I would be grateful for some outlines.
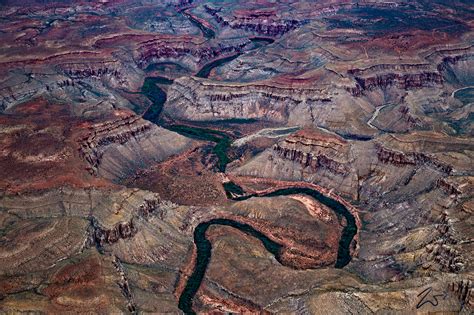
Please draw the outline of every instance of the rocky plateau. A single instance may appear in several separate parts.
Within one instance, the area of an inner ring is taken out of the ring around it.
[[[72,314],[472,314],[474,310],[474,216],[474,7],[470,1],[455,0],[377,1],[300,1],[176,0],[26,1],[0,0],[0,314]]]

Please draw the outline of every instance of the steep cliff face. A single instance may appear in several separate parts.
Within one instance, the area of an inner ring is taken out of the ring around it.
[[[450,291],[457,295],[459,301],[462,305],[466,305],[468,309],[470,309],[474,308],[474,302],[473,293],[472,280],[467,280],[463,279],[463,280],[452,282],[449,287]]]
[[[357,176],[352,164],[351,143],[334,134],[317,129],[303,129],[276,144],[242,165],[231,168],[230,172],[237,175],[242,175],[287,180],[315,182],[325,187],[333,188],[337,186],[340,194],[357,200],[358,188]]]
[[[50,265],[67,254],[80,252],[89,246],[95,245],[101,247],[115,243],[121,239],[130,239],[139,231],[136,221],[153,219],[162,220],[172,205],[161,200],[157,194],[144,191],[125,189],[111,189],[107,190],[95,189],[82,189],[64,188],[60,190],[47,190],[21,196],[12,195],[1,199],[0,206],[5,208],[12,209],[21,205],[21,211],[17,211],[17,217],[20,221],[11,221],[12,229],[7,235],[13,249],[17,241],[21,242],[19,235],[23,235],[23,241],[27,240],[19,253],[6,251],[2,259],[6,260],[15,259],[20,267],[10,272],[18,274],[25,272],[31,272],[48,264]],[[55,249],[45,253],[37,246],[38,242],[54,244]],[[18,253],[23,256],[25,260],[18,260]],[[0,268],[0,275],[8,271]],[[63,233],[63,237],[57,236]]]
[[[0,206],[5,209],[21,208],[14,220],[7,218],[11,229],[0,238],[0,243],[8,242],[9,246],[2,246],[0,274],[1,281],[0,296],[9,301],[14,301],[17,293],[30,285],[22,280],[29,278],[34,285],[41,283],[48,279],[48,284],[41,288],[41,294],[48,297],[48,302],[40,305],[28,306],[29,309],[40,309],[58,312],[67,308],[79,308],[93,311],[118,312],[134,311],[135,307],[133,290],[130,284],[128,269],[122,261],[142,260],[149,259],[153,263],[160,263],[160,259],[154,257],[161,246],[174,246],[184,257],[188,245],[182,236],[178,241],[173,237],[163,237],[161,230],[174,231],[173,223],[166,222],[168,210],[177,208],[172,203],[164,201],[156,194],[136,189],[82,189],[64,188],[60,190],[49,190],[21,195],[12,195],[0,199]],[[171,297],[173,285],[164,289]],[[133,242],[136,252],[126,249]],[[6,273],[11,276],[11,281],[4,281]],[[170,271],[169,277],[176,279],[177,275]],[[111,282],[96,281],[102,277]],[[150,234],[150,226],[158,227]],[[16,267],[8,270],[7,265]],[[53,246],[48,250],[43,249],[48,246]],[[107,300],[106,306],[100,303]]]
[[[320,168],[325,169],[337,175],[345,176],[350,172],[347,165],[348,161],[348,144],[341,139],[318,133],[303,130],[274,145],[273,149],[279,157],[298,163],[304,168],[309,167],[313,172]]]
[[[468,166],[468,160],[472,153],[472,143],[467,137],[449,137],[443,133],[431,132],[418,132],[416,133],[400,135],[386,134],[379,137],[374,143],[379,161],[395,165],[399,164],[414,165],[418,166],[425,165],[442,172],[446,174],[466,175],[471,173]]]
[[[448,106],[452,112],[456,107],[450,98],[435,92],[440,88],[453,85],[456,87],[469,85],[473,78],[472,67],[473,58],[472,47],[454,47],[450,49],[435,49],[431,52],[427,52],[422,61],[415,63],[390,63],[370,64],[365,67],[359,66],[345,70],[354,81],[354,85],[345,87],[354,97],[370,97],[375,93],[383,92],[385,96],[385,102],[398,104],[397,112],[391,112],[385,117],[380,117],[381,121],[380,125],[381,129],[396,132],[401,132],[411,130],[428,130],[433,123],[442,126],[443,122],[437,122],[440,118],[432,112],[445,111]],[[395,114],[401,118],[395,123],[389,118]],[[419,104],[407,104],[405,98],[406,97]],[[395,95],[401,96],[401,100],[394,100]],[[427,96],[432,96],[427,102]],[[436,108],[428,109],[432,106]]]
[[[410,72],[419,72],[423,71],[428,72],[433,69],[431,63],[412,63],[414,64],[406,63],[379,63],[381,64],[376,64],[365,67],[355,67],[347,70],[347,73],[354,76],[369,76],[372,74],[387,72],[397,73]]]
[[[473,66],[474,64],[474,47],[469,47],[471,48],[460,54],[444,56],[442,60],[438,65],[438,70],[445,76],[447,81],[457,85],[470,86],[474,78]]]
[[[433,202],[442,196],[456,196],[464,199],[466,188],[460,189],[464,184],[452,180],[449,174],[469,174],[468,165],[472,151],[464,138],[451,139],[451,145],[446,148],[443,134],[426,133],[395,137],[387,135],[368,141],[345,141],[333,135],[329,137],[315,131],[311,141],[299,136],[299,141],[295,141],[298,133],[278,142],[273,148],[267,150],[239,166],[235,166],[229,170],[232,174],[286,180],[301,180],[315,183],[328,188],[347,198],[358,200],[374,211],[388,206],[380,200],[389,200],[395,208],[405,209],[411,207],[410,214],[414,216],[420,204],[411,205],[411,199],[405,200],[414,196],[426,194],[437,194],[426,198],[426,207],[433,208]],[[392,205],[385,210],[392,209]]]
[[[443,212],[436,221],[437,225],[436,228],[439,233],[439,235],[436,240],[425,247],[425,253],[422,255],[423,269],[440,270],[446,272],[460,273],[466,266],[467,262],[461,252],[455,246],[460,242],[453,234],[453,228],[449,219],[449,216],[447,212]]]
[[[50,95],[67,103],[74,104],[78,113],[82,107],[92,107],[95,111],[103,113],[107,109],[111,107],[131,107],[130,103],[126,100],[116,90],[134,90],[139,88],[142,81],[139,71],[136,66],[126,65],[122,62],[115,62],[107,60],[92,60],[86,63],[80,59],[75,61],[65,57],[63,58],[54,58],[50,62],[56,63],[52,70],[48,68],[48,72],[43,74],[42,62],[37,65],[33,65],[30,70],[12,76],[7,74],[0,89],[0,111],[4,111],[17,105],[45,94]],[[91,106],[91,99],[96,99],[95,104],[100,103],[103,108]],[[87,100],[83,100],[85,94],[91,97]],[[107,103],[115,105],[106,106]],[[29,68],[29,65],[22,65]],[[9,72],[8,68],[4,71]]]
[[[379,144],[376,144],[378,160],[384,163],[390,163],[397,166],[410,165],[419,166],[425,164],[432,166],[447,174],[449,174],[452,170],[452,166],[443,163],[438,161],[433,157],[430,156],[423,153],[415,152],[398,152],[390,150],[386,148]]]
[[[437,187],[438,187],[444,191],[447,195],[454,195],[458,196],[462,194],[463,193],[461,189],[456,184],[451,182],[447,179],[442,178],[437,181]]]
[[[93,215],[90,219],[89,238],[88,243],[95,246],[102,247],[107,244],[113,244],[117,242],[121,239],[126,239],[134,237],[138,233],[138,229],[134,221],[142,219],[147,220],[153,215],[163,220],[164,216],[166,213],[166,208],[162,205],[158,196],[147,197],[137,208],[132,210],[132,217],[127,221],[121,221],[110,227],[104,227]]]
[[[98,168],[101,163],[101,161],[105,147],[111,144],[116,143],[123,145],[133,137],[137,136],[150,130],[153,126],[151,123],[143,120],[138,116],[127,115],[126,117],[110,122],[103,123],[90,128],[91,130],[90,134],[80,140],[81,145],[80,150],[82,156],[90,164],[90,172],[93,174],[97,174]]]
[[[119,179],[136,170],[142,166],[147,162],[158,162],[174,154],[181,152],[190,147],[192,141],[171,131],[158,127],[150,122],[143,120],[141,117],[130,114],[125,114],[122,118],[92,126],[88,135],[80,139],[80,152],[82,156],[89,164],[89,171],[93,174],[102,176],[113,179]]]
[[[280,19],[270,13],[254,13],[241,17],[228,17],[221,14],[219,9],[212,8],[206,4],[204,7],[207,13],[213,16],[215,20],[223,26],[227,26],[233,29],[240,29],[257,33],[262,35],[273,36],[280,36],[298,27],[304,23],[304,21]]]
[[[459,64],[457,63],[468,61],[472,61],[474,58],[474,54],[470,51],[473,49],[467,49],[465,53],[456,55],[447,56],[443,58],[441,63],[437,67],[440,72],[443,71],[447,70],[449,66]]]
[[[137,232],[137,230],[132,220],[128,222],[122,222],[118,223],[110,229],[106,229],[100,226],[93,217],[91,220],[91,230],[90,242],[100,247],[104,246],[106,244],[111,244],[115,243],[121,239],[125,239],[133,237]]]
[[[434,72],[427,72],[425,73],[403,74],[390,73],[386,74],[380,74],[373,77],[355,77],[357,84],[355,88],[350,88],[350,92],[355,96],[361,96],[364,92],[379,88],[382,89],[393,86],[399,89],[405,90],[431,86],[435,85],[439,85],[444,82],[441,74]]]
[[[78,64],[64,65],[60,66],[63,68],[64,74],[68,76],[74,80],[88,78],[93,78],[97,79],[106,78],[113,78],[122,84],[125,84],[127,80],[125,79],[123,74],[118,64],[103,62],[105,63],[99,63],[84,65]]]
[[[308,111],[308,107],[326,104],[330,101],[330,96],[322,90],[307,88],[291,88],[268,85],[263,83],[249,84],[219,84],[214,82],[188,77],[184,77],[176,80],[169,90],[167,103],[165,104],[164,112],[173,113],[175,117],[193,120],[214,120],[230,118],[254,118],[280,122],[286,122],[290,115],[294,115],[298,108]],[[310,121],[312,116],[306,116],[299,119]]]
[[[140,68],[146,68],[149,64],[157,62],[173,60],[176,61],[182,61],[195,70],[209,61],[217,58],[221,56],[230,55],[241,52],[244,47],[249,44],[249,41],[245,39],[241,39],[231,40],[226,43],[222,43],[215,46],[210,46],[206,44],[188,42],[184,38],[182,42],[179,41],[153,40],[140,44],[137,50],[136,55],[137,63]]]
[[[399,111],[399,112],[405,121],[411,126],[421,126],[423,125],[422,120],[418,117],[413,116],[410,112],[410,108],[409,108],[406,106],[400,106]]]
[[[311,153],[307,153],[299,151],[294,149],[290,149],[282,147],[277,144],[273,148],[280,157],[296,162],[300,164],[304,167],[309,167],[314,170],[318,168],[325,168],[336,174],[343,175],[347,172],[343,164],[340,163],[329,158],[323,154],[315,156]]]

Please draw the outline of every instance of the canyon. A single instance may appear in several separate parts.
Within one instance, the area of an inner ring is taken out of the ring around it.
[[[474,310],[473,290],[474,129],[472,88],[474,84],[474,16],[469,1],[256,1],[131,0],[109,1],[7,1],[0,3],[0,313],[71,313],[180,314],[213,313],[311,314],[430,313],[471,314]]]

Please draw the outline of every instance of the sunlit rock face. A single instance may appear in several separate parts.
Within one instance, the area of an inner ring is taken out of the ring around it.
[[[192,313],[280,313],[284,314],[453,313],[474,313],[472,253],[474,197],[474,41],[472,5],[469,1],[210,1],[175,0],[23,1],[0,1],[0,313],[133,313],[185,314]]]

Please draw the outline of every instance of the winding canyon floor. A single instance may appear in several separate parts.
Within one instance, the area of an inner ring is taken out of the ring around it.
[[[474,220],[474,7],[470,1],[209,1],[193,0],[139,1],[24,1],[0,0],[0,313],[105,314],[281,313],[286,314],[472,314],[474,310],[473,284]]]

